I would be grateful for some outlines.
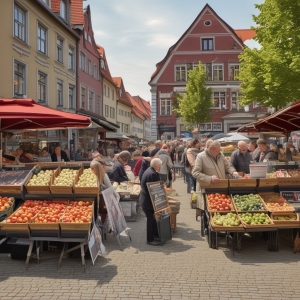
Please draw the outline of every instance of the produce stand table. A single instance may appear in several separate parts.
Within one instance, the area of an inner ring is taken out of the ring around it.
[[[29,261],[30,258],[32,254],[32,252],[33,246],[35,241],[36,243],[36,254],[38,262],[39,263],[40,258],[39,251],[40,253],[40,248],[42,248],[42,242],[44,241],[63,242],[64,244],[60,256],[58,264],[58,268],[60,268],[61,262],[64,254],[71,252],[79,248],[81,249],[81,254],[82,264],[84,267],[84,272],[86,272],[85,253],[88,247],[84,247],[88,244],[88,236],[85,238],[62,238],[40,237],[30,237],[29,240],[30,241],[26,262],[26,269],[28,269]],[[70,249],[67,249],[68,245],[71,242],[79,243],[79,245],[74,247]]]

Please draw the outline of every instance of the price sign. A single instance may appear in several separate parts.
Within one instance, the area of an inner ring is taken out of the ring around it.
[[[287,200],[287,201],[292,202],[296,202],[300,201],[300,192],[298,191],[294,192],[296,191],[284,191],[280,192],[281,196]]]
[[[165,191],[164,184],[162,181],[158,181],[160,182],[155,182],[147,183],[148,190],[153,204],[154,210],[155,211],[168,207],[168,202]]]

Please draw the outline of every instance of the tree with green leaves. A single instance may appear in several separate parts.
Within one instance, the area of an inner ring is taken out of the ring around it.
[[[259,16],[253,16],[253,20],[256,22],[257,26],[252,28],[256,33],[255,40],[261,45],[260,49],[255,48],[253,49],[245,48],[243,53],[239,56],[241,63],[241,68],[239,78],[242,82],[241,86],[242,96],[241,103],[244,105],[256,101],[265,106],[272,106],[278,108],[284,107],[289,103],[293,102],[300,99],[300,90],[299,86],[300,78],[300,1],[272,0],[265,0],[263,4],[254,6],[260,10]]]
[[[213,106],[212,95],[212,89],[206,87],[206,72],[204,64],[203,65],[200,61],[198,66],[188,72],[188,80],[184,94],[176,93],[176,103],[175,108],[173,105],[173,110],[184,118],[186,122],[193,123],[197,124],[197,126],[200,130],[200,124],[210,121],[212,116],[210,108]]]

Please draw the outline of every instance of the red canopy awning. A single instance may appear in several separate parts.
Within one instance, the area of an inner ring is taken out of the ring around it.
[[[91,122],[90,118],[72,113],[65,112],[49,108],[38,104],[32,99],[0,99],[0,131],[33,129],[38,130],[61,128],[67,128],[74,127],[85,128],[89,126]]]

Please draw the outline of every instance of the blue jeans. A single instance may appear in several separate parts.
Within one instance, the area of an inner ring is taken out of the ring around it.
[[[191,192],[192,186],[193,188],[193,189],[196,193],[196,180],[192,175],[192,174],[187,172],[186,174],[187,188],[187,193],[190,194]]]

